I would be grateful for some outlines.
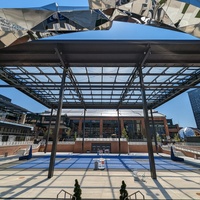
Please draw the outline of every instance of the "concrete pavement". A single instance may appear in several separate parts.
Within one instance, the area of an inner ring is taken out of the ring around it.
[[[120,194],[119,190],[120,190],[122,180],[124,180],[127,186],[127,190],[130,196],[134,192],[139,191],[144,195],[145,199],[200,199],[200,160],[190,159],[189,160],[199,167],[194,170],[157,170],[157,180],[152,179],[148,170],[138,170],[139,177],[145,174],[144,180],[136,181],[134,179],[133,174],[130,170],[122,169],[124,170],[114,169],[97,170],[89,169],[55,169],[54,176],[50,179],[47,178],[48,170],[44,169],[30,169],[32,168],[16,169],[10,167],[22,162],[26,163],[28,161],[19,161],[15,158],[9,159],[0,159],[0,198],[3,199],[9,198],[10,199],[23,199],[27,198],[32,199],[41,199],[45,198],[50,199],[56,199],[58,194],[62,189],[72,194],[73,194],[75,179],[78,180],[82,190],[82,199],[119,199]],[[138,194],[137,198],[142,199],[141,194]],[[64,198],[64,193],[61,193],[60,198]]]

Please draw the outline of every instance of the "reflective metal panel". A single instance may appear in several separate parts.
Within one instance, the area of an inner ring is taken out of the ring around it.
[[[75,31],[96,30],[108,30],[112,25],[112,21],[120,21],[132,23],[136,23],[180,31],[188,33],[196,37],[200,37],[200,13],[199,2],[194,0],[192,1],[185,0],[181,1],[173,0],[157,0],[153,1],[149,0],[88,0],[89,8],[85,7],[75,7],[59,6],[55,3],[40,8],[4,9],[0,9],[0,48],[16,44],[54,35],[73,32]]]

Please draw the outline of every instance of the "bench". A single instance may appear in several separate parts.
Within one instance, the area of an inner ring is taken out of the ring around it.
[[[19,160],[23,160],[27,159],[28,160],[32,158],[32,146],[31,144],[28,154],[24,155],[19,157]]]
[[[171,147],[171,160],[179,162],[184,162],[184,159],[175,155],[172,145]]]

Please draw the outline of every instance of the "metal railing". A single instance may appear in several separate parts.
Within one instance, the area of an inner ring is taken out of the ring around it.
[[[184,147],[186,148],[183,147],[177,146],[175,148],[182,151],[190,152],[191,153],[200,155],[200,151],[188,148]]]
[[[145,199],[145,197],[142,192],[140,192],[139,190],[131,194],[127,197],[126,196],[125,200],[128,199],[126,200],[131,199],[132,199],[133,195],[134,197],[134,199],[138,199],[137,196],[138,192],[140,195],[141,193],[142,199]],[[141,199],[140,197],[139,199]]]
[[[58,141],[57,144],[75,144],[75,141]],[[48,144],[52,144],[53,142],[52,141],[48,141]]]
[[[147,139],[145,138],[141,139],[128,139],[130,143],[131,142],[147,142]]]
[[[63,193],[64,193],[64,197],[61,199],[66,199],[67,194],[68,195],[70,199],[74,198],[74,200],[76,200],[76,197],[68,192],[62,189],[57,195],[57,198],[55,199],[60,199],[59,196],[60,195]]]
[[[195,146],[200,147],[200,143],[186,142],[177,142],[177,145],[184,146]]]
[[[84,141],[119,141],[119,138],[85,138],[84,137]],[[83,138],[76,138],[76,141],[82,141],[83,139]],[[127,139],[125,138],[120,138],[120,141],[127,141]]]
[[[25,145],[32,145],[33,143],[33,141],[9,141],[5,142],[0,142],[0,146],[10,146]]]
[[[194,149],[187,145],[180,144],[182,145],[179,144],[175,146],[175,149],[178,150],[192,153],[198,155],[200,155],[200,150]],[[171,148],[170,150],[171,146],[169,145],[163,145],[162,148],[163,149],[167,151],[171,151]]]

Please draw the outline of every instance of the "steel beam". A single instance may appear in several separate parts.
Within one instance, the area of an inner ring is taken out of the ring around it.
[[[86,113],[86,109],[84,109],[84,113],[83,126],[83,133],[82,146],[82,153],[84,153],[84,146],[85,132],[85,121]]]
[[[147,145],[149,158],[150,170],[151,176],[153,179],[157,179],[155,164],[153,152],[152,142],[150,133],[150,129],[148,113],[147,103],[145,91],[144,84],[142,69],[142,67],[144,64],[147,58],[150,53],[150,47],[149,47],[146,52],[143,59],[138,67],[138,69],[140,80],[141,93],[143,102],[143,110],[144,116],[145,128],[147,141]]]
[[[142,69],[143,68],[139,67],[139,71],[141,83],[141,90],[143,102],[143,109],[144,117],[145,127],[147,142],[148,151],[150,167],[151,177],[154,179],[158,178],[156,176],[155,162],[154,159],[152,143],[150,132],[149,120],[148,113],[147,104],[146,99],[145,90],[143,86],[143,84]]]
[[[119,156],[121,153],[121,140],[120,142],[121,134],[121,126],[119,116],[119,109],[117,109],[118,123],[118,134],[119,148]]]
[[[154,119],[152,109],[150,109],[151,114],[151,118],[153,131],[154,141],[155,143],[156,153],[158,153],[158,148],[157,139],[155,127]]]
[[[53,108],[51,108],[50,121],[49,122],[47,134],[45,144],[44,153],[46,153],[49,139],[50,129],[50,128],[52,121]]]
[[[64,88],[66,76],[67,70],[64,65],[63,72],[61,84],[59,95],[58,111],[57,112],[55,128],[53,136],[53,141],[51,153],[49,168],[48,174],[48,178],[51,178],[53,176],[54,170],[55,161],[57,148],[58,137],[60,124],[61,115],[62,111],[62,107],[64,94]]]

